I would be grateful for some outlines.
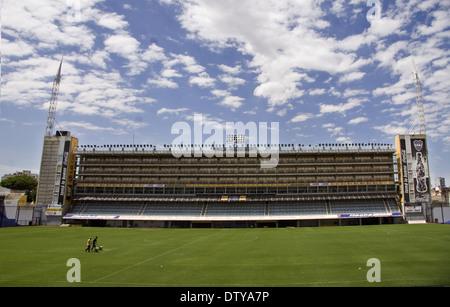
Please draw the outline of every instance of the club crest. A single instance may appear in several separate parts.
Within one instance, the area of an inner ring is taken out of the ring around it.
[[[420,152],[422,150],[423,146],[423,141],[421,140],[414,140],[413,144],[415,149]]]

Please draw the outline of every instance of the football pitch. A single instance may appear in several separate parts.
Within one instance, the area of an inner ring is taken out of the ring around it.
[[[24,227],[0,228],[0,286],[117,286],[180,287],[268,287],[353,286],[450,286],[450,225],[424,224],[420,225],[386,225],[307,228],[211,229],[150,229],[59,227]],[[68,282],[66,273],[73,268],[66,264],[71,257],[79,260],[79,282]],[[98,243],[104,247],[101,252],[84,252],[88,236],[98,236]],[[379,259],[379,265],[367,265],[368,260],[374,258]],[[367,278],[368,273],[372,276],[378,275],[379,281],[369,282]]]

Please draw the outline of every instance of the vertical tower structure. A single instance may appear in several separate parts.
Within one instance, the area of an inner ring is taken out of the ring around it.
[[[409,223],[424,223],[429,215],[428,213],[431,202],[431,192],[430,177],[428,158],[429,155],[426,134],[426,128],[421,84],[414,61],[412,59],[413,67],[413,75],[416,94],[416,101],[418,108],[418,117],[415,123],[411,127],[406,134],[396,136],[398,179],[399,177],[402,210],[406,220]],[[417,128],[417,124],[419,124],[419,133],[414,133]]]
[[[78,145],[78,139],[71,136],[70,131],[58,131],[53,135],[58,94],[61,78],[62,58],[53,85],[43,146],[37,192],[36,204],[46,208],[46,225],[57,225],[61,223],[62,216],[68,209],[72,201],[76,163],[76,157],[73,152]]]
[[[424,110],[422,92],[420,79],[419,79],[415,64],[413,59],[413,64],[414,72],[413,70],[414,83],[416,91],[416,102],[418,106],[418,110],[419,130],[419,134],[421,134],[425,135],[426,133]]]
[[[48,136],[52,136],[53,134],[53,130],[55,119],[56,110],[58,94],[59,94],[59,90],[61,78],[61,71],[63,59],[61,59],[61,60],[58,71],[54,80],[53,84],[51,97],[50,101],[48,114],[45,135]]]

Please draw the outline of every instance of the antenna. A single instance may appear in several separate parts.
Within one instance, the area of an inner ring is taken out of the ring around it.
[[[62,57],[59,67],[59,68],[53,83],[52,92],[49,107],[47,122],[45,135],[48,136],[52,136],[55,119],[56,109],[60,83],[61,79],[61,71],[63,59]]]
[[[420,79],[419,79],[415,64],[413,58],[412,60],[413,67],[413,71],[414,83],[416,91],[416,102],[418,106],[418,116],[419,130],[419,134],[425,134],[426,132],[424,110],[422,92]],[[416,122],[410,130],[418,123]]]

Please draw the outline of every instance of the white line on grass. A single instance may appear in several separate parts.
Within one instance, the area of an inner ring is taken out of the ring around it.
[[[197,242],[204,239],[207,239],[220,233],[222,232],[216,232],[218,233],[213,233],[213,234],[206,237],[202,237],[200,238],[180,246],[173,249],[160,254],[142,261],[128,266],[124,268],[107,275],[93,281],[92,283],[99,282],[99,281],[117,274],[129,269],[140,265],[153,260],[171,253],[188,246]]]

